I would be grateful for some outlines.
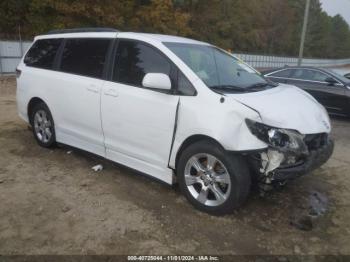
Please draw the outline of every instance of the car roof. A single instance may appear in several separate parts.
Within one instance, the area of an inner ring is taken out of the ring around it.
[[[332,72],[331,72],[325,68],[321,68],[309,66],[283,66],[285,67],[281,67],[272,69],[264,70],[262,71],[263,75],[271,74],[275,72],[290,69],[306,69],[317,70],[325,73],[332,74]]]
[[[140,37],[148,38],[161,42],[167,42],[180,43],[197,44],[201,44],[210,45],[207,43],[188,38],[178,36],[159,34],[144,33],[126,32],[122,32],[118,34],[118,37],[125,38],[132,36],[137,38]]]
[[[272,72],[285,69],[312,69],[324,71],[326,69],[322,68],[315,67],[309,66],[286,66],[277,68],[269,70],[265,71],[267,72],[268,71]]]
[[[145,33],[131,32],[120,32],[116,30],[108,29],[103,30],[103,28],[98,30],[91,30],[93,29],[87,31],[74,29],[62,30],[54,30],[42,35],[37,36],[33,39],[37,40],[40,39],[65,38],[124,38],[128,38],[138,40],[163,42],[182,43],[193,44],[210,45],[207,43],[183,37],[170,35],[158,34]]]

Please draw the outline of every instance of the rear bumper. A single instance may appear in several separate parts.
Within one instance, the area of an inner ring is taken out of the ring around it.
[[[293,179],[311,172],[325,163],[331,156],[333,152],[334,148],[334,144],[333,140],[329,139],[327,143],[323,146],[315,150],[310,151],[308,156],[305,161],[301,165],[285,168],[279,168],[274,171],[273,180],[276,181],[284,181]]]

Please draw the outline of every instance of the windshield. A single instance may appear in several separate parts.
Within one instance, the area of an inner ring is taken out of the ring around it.
[[[195,72],[202,81],[210,88],[220,88],[226,91],[245,91],[258,88],[264,88],[273,85],[269,82],[252,68],[243,62],[237,59],[216,47],[197,44],[173,43],[163,43],[174,53]]]

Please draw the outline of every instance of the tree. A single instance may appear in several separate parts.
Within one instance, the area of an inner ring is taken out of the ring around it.
[[[27,31],[24,28],[24,26],[27,22],[26,17],[30,3],[29,1],[21,0],[9,0],[5,1],[0,1],[0,37],[9,38],[13,38],[18,36],[18,30],[20,25],[22,28],[22,33],[26,34],[27,33],[29,34],[30,29]]]
[[[149,4],[140,5],[139,8],[135,6],[136,13],[135,17],[130,19],[132,27],[143,32],[161,33],[179,35],[188,35],[192,32],[188,24],[189,20],[189,16],[187,13],[175,8],[171,0],[151,0]]]
[[[340,15],[336,15],[336,16],[332,18],[331,25],[332,30],[331,31],[331,39],[333,40],[332,44],[333,50],[332,50],[335,58],[344,58],[349,57],[350,41],[349,26],[344,19]]]
[[[20,25],[23,38],[29,38],[53,29],[81,27],[112,27],[124,31],[136,31],[180,35],[206,41],[235,52],[244,52],[294,56],[298,55],[301,31],[305,5],[305,0],[117,0],[2,0],[0,4],[0,36],[7,38],[18,38],[18,29]],[[350,31],[349,26],[341,16],[330,17],[323,11],[319,0],[311,0],[310,14],[304,53],[306,57],[341,58],[350,57]]]

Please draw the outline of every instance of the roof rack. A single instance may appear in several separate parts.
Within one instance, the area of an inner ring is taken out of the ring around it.
[[[66,29],[62,29],[52,30],[45,34],[57,34],[70,33],[74,33],[99,32],[120,32],[119,30],[112,28],[93,27],[89,28],[78,28]]]

